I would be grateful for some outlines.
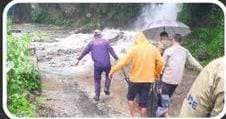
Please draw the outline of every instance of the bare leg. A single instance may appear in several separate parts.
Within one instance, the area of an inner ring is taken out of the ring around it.
[[[135,109],[136,112],[141,113],[141,108],[138,103],[134,101]]]
[[[134,101],[128,101],[128,105],[131,117],[134,117],[135,110],[135,106]]]
[[[165,117],[169,117],[168,111],[162,115]]]
[[[141,108],[141,114],[140,112],[141,116],[142,117],[147,117],[147,108]]]

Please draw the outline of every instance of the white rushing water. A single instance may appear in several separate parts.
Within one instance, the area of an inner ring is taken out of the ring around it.
[[[143,7],[139,16],[138,15],[136,22],[135,20],[134,25],[133,27],[137,30],[142,30],[146,29],[148,25],[152,22],[160,20],[173,20],[173,21],[177,20],[178,13],[181,11],[182,5],[183,4],[169,3],[167,4],[148,4]]]
[[[80,34],[72,34],[65,38],[57,38],[54,40],[58,42],[44,43],[34,43],[36,48],[41,50],[36,51],[39,59],[40,59],[40,67],[46,71],[64,75],[69,75],[73,74],[76,75],[85,74],[88,72],[92,72],[93,67],[93,63],[90,55],[85,56],[81,61],[78,66],[73,65],[75,64],[77,60],[76,59],[80,54],[85,46],[93,39],[93,34],[84,34],[78,33]],[[118,38],[111,42],[111,45],[115,51],[118,56],[121,57],[131,45],[132,43],[132,38],[135,33],[134,31],[123,31],[124,34],[123,34],[121,38]],[[107,40],[110,39],[117,37],[121,32],[120,30],[114,29],[107,29],[107,28],[103,30],[103,38]],[[114,62],[113,58],[112,57],[112,62]]]
[[[38,58],[46,60],[41,63],[42,68],[55,73],[65,74],[68,75],[76,73],[77,74],[83,74],[88,72],[92,72],[93,63],[89,54],[80,62],[79,66],[73,66],[76,62],[76,58],[82,51],[86,44],[94,38],[92,33],[85,34],[81,33],[73,33],[67,36],[53,39],[57,42],[39,43],[35,43],[38,49]],[[117,55],[120,57],[127,51],[133,42],[132,38],[136,33],[137,31],[141,31],[146,28],[150,22],[157,20],[165,20],[163,19],[172,20],[176,20],[178,12],[179,12],[182,5],[180,4],[146,4],[137,19],[134,23],[133,31],[113,29],[105,28],[102,33],[104,38],[108,40],[113,38],[117,36],[123,32],[120,38],[116,38],[115,40],[111,41],[111,45],[114,49]],[[113,59],[112,57],[112,61],[114,61]]]
[[[89,54],[80,62],[79,66],[74,66],[76,59],[86,44],[93,39],[93,33],[87,34],[77,33],[79,34],[72,34],[68,36],[65,38],[58,38],[54,39],[58,42],[46,43],[44,43],[40,44],[40,47],[44,47],[44,50],[39,53],[41,57],[45,56],[46,57],[43,59],[48,59],[48,61],[47,62],[43,62],[43,68],[53,72],[56,73],[64,74],[69,75],[74,73],[78,74],[78,75],[82,73],[83,74],[88,72],[92,72],[93,64],[93,63]],[[172,20],[176,20],[177,16],[177,13],[180,11],[181,5],[175,4],[146,4],[142,10],[140,15],[135,22],[134,25],[133,31],[113,29],[105,28],[102,33],[103,34],[103,38],[108,39],[106,40],[111,39],[123,32],[123,33],[122,37],[115,39],[117,40],[111,41],[111,45],[114,49],[117,55],[120,57],[127,51],[133,42],[132,38],[136,33],[138,31],[145,29],[147,25],[151,22],[155,20],[161,20],[165,19]],[[63,55],[58,55],[61,51],[65,52],[69,52],[69,54]],[[75,52],[71,55],[70,53],[71,51]],[[45,55],[49,55],[51,56],[46,56]],[[113,58],[112,61],[114,61]]]

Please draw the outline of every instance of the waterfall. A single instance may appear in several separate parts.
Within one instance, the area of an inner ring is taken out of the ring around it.
[[[76,33],[64,38],[58,38],[54,39],[58,42],[48,43],[43,43],[43,47],[45,48],[45,52],[48,54],[59,54],[60,51],[71,52],[75,52],[75,54],[69,54],[66,56],[55,56],[51,60],[43,58],[49,63],[42,65],[50,69],[49,70],[49,71],[53,71],[53,69],[57,69],[55,67],[61,67],[54,72],[58,72],[60,74],[69,74],[73,72],[82,73],[87,74],[85,73],[90,72],[92,71],[93,63],[91,59],[90,55],[86,56],[80,63],[79,66],[74,67],[70,65],[76,62],[76,60],[75,56],[76,56],[81,53],[81,52],[83,48],[87,43],[93,39],[93,35],[92,33],[90,34]],[[180,4],[147,4],[141,9],[140,14],[137,18],[133,25],[134,27],[130,30],[121,30],[117,29],[105,28],[102,33],[104,38],[107,40],[115,37],[123,32],[123,33],[122,37],[117,38],[113,41],[111,45],[114,49],[116,53],[119,57],[123,56],[128,49],[130,48],[133,43],[133,36],[137,33],[136,30],[141,30],[146,28],[152,21],[161,20],[176,20],[177,18],[178,13],[180,10],[182,5]],[[39,57],[43,56],[43,53],[41,52]],[[112,58],[112,62],[114,61]],[[50,68],[48,67],[52,67],[54,68]],[[66,68],[61,68],[64,67]]]
[[[137,18],[133,25],[133,28],[136,30],[142,30],[146,29],[149,24],[154,21],[163,20],[177,20],[178,13],[181,11],[182,5],[183,4],[170,3],[166,3],[164,4],[148,4],[143,7],[140,14]]]

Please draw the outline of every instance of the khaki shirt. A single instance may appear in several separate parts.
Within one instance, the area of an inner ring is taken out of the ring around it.
[[[199,75],[193,84],[183,103],[180,114],[180,117],[204,117],[215,116],[219,114],[223,109],[224,105],[224,64],[223,57],[213,61],[205,67],[201,73]]]
[[[185,63],[186,63],[192,66],[201,71],[202,67],[203,68],[199,63],[191,54],[189,51],[180,45],[179,44],[175,44],[165,50],[163,56],[165,64],[165,68],[163,72],[162,81],[166,83],[171,84],[177,85],[180,84],[181,81],[184,73]]]

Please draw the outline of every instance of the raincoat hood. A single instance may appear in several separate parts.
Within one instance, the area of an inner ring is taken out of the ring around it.
[[[138,45],[143,44],[149,45],[150,43],[149,42],[143,33],[144,32],[140,32],[136,34],[134,38],[134,45]]]

